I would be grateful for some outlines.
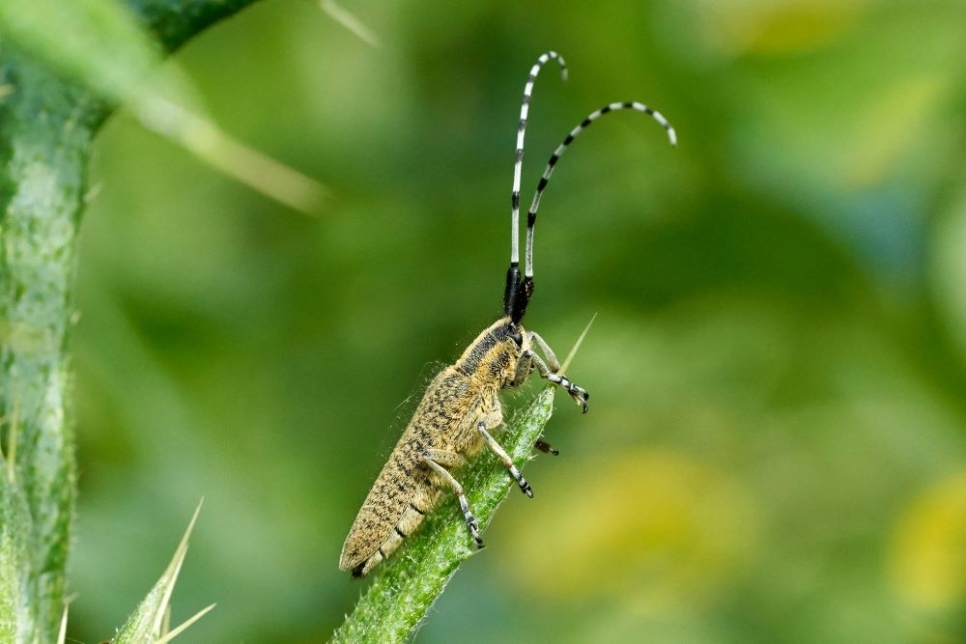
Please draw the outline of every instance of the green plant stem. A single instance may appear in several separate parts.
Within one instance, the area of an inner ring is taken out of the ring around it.
[[[445,497],[436,511],[393,557],[376,569],[370,586],[340,628],[334,634],[330,644],[386,644],[405,641],[417,628],[460,564],[478,551],[466,528],[465,522],[455,502],[448,504]],[[497,508],[516,485],[497,458],[485,449],[478,459],[459,475],[470,504],[482,527],[488,524]],[[519,469],[532,457],[534,444],[552,415],[553,387],[546,387],[526,410],[511,420],[499,439]]]
[[[69,332],[74,314],[72,289],[77,236],[84,207],[87,170],[93,137],[111,109],[93,91],[58,76],[55,61],[36,50],[28,55],[0,33],[0,84],[6,89],[0,101],[0,414],[3,418],[2,445],[4,449],[0,469],[0,642],[54,642],[64,607],[65,575],[76,495],[76,462],[71,406]],[[218,19],[233,13],[253,0],[132,0],[131,5],[169,52]]]
[[[83,91],[60,82],[39,65],[4,48],[2,80],[15,88],[0,110],[0,154],[3,160],[0,265],[0,318],[2,325],[0,404],[5,421],[7,458],[14,457],[13,465],[4,462],[3,496],[8,499],[23,498],[26,512],[17,512],[0,530],[26,548],[25,569],[19,571],[21,596],[15,602],[30,615],[19,614],[18,622],[35,624],[41,641],[53,641],[63,608],[64,577],[76,491],[74,441],[70,412],[70,362],[67,341],[71,317],[71,289],[75,247],[85,183],[87,153],[93,134],[90,117],[99,111]],[[0,593],[14,590],[6,583]]]

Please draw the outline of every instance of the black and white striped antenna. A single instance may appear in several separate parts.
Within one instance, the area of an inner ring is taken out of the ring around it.
[[[591,113],[568,134],[551,156],[536,189],[532,203],[528,212],[525,267],[522,281],[519,270],[519,232],[520,186],[522,167],[524,138],[530,101],[535,80],[543,64],[552,58],[561,65],[563,78],[566,79],[567,70],[564,60],[556,52],[550,51],[541,55],[531,70],[524,91],[517,137],[512,194],[511,230],[511,262],[508,270],[504,300],[504,311],[516,324],[522,319],[533,290],[533,236],[536,217],[542,195],[548,184],[557,163],[568,147],[579,135],[597,120],[608,113],[624,110],[633,110],[650,116],[666,130],[671,145],[676,146],[677,140],[675,130],[661,113],[639,102],[623,102],[611,103]]]
[[[517,133],[513,180],[511,196],[511,260],[507,275],[504,302],[505,315],[510,315],[517,307],[518,292],[521,284],[521,277],[519,269],[519,229],[520,195],[524,141],[530,102],[535,81],[543,65],[549,60],[554,59],[560,66],[562,80],[567,81],[567,66],[563,58],[553,50],[541,54],[531,69],[524,88]],[[523,315],[522,311],[513,321],[519,322]],[[525,311],[525,301],[522,305]]]

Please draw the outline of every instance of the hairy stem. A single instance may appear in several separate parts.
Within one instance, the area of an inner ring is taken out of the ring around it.
[[[31,38],[31,31],[45,28],[42,19],[33,25],[17,21],[16,39],[0,32],[0,418],[0,642],[54,642],[64,609],[65,575],[76,495],[76,463],[71,407],[69,332],[74,314],[72,288],[77,236],[84,206],[86,175],[93,136],[111,110],[93,90],[65,79],[55,51],[43,49],[50,39]],[[253,0],[131,0],[131,6],[169,52],[218,19],[236,11]],[[4,19],[24,17],[7,12]]]
[[[3,604],[14,600],[20,608],[17,623],[35,625],[41,641],[52,641],[63,609],[64,577],[76,491],[74,441],[70,412],[70,362],[67,342],[71,316],[71,292],[75,245],[85,187],[87,152],[94,133],[89,118],[97,109],[83,91],[60,82],[42,67],[5,49],[0,73],[3,83],[15,88],[0,110],[0,153],[4,170],[0,192],[2,239],[0,246],[0,411],[6,420],[2,487],[5,500],[18,500],[19,511],[5,517],[0,538],[18,543],[24,556],[16,573],[17,584],[3,584],[0,594],[17,593],[17,598],[4,597]]]

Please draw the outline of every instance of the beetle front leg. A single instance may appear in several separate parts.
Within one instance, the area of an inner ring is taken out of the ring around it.
[[[535,332],[529,332],[530,338],[547,358],[546,362],[535,352],[531,349],[526,349],[521,354],[517,366],[517,381],[522,375],[521,370],[529,370],[531,366],[535,366],[540,375],[552,383],[565,389],[573,400],[582,407],[583,413],[587,413],[589,393],[584,389],[564,376],[557,373],[561,367],[554,353],[547,343]]]

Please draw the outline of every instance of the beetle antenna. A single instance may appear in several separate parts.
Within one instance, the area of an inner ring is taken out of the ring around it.
[[[554,51],[548,51],[541,55],[531,69],[524,89],[517,135],[511,201],[511,261],[507,274],[504,298],[504,311],[506,315],[514,315],[514,321],[518,323],[522,315],[522,309],[518,316],[513,314],[519,305],[516,303],[521,284],[521,277],[519,267],[519,235],[520,191],[525,132],[527,123],[529,106],[535,81],[543,64],[552,59],[560,65],[563,80],[567,79],[567,68],[564,59]]]
[[[537,212],[542,195],[548,184],[557,163],[568,147],[578,136],[598,119],[611,112],[630,109],[648,115],[660,124],[666,131],[671,145],[676,147],[677,141],[675,130],[661,113],[641,103],[635,102],[620,102],[609,104],[590,114],[567,135],[551,156],[544,172],[538,184],[527,218],[526,260],[524,280],[520,286],[521,291],[529,293],[533,291],[533,235]]]

